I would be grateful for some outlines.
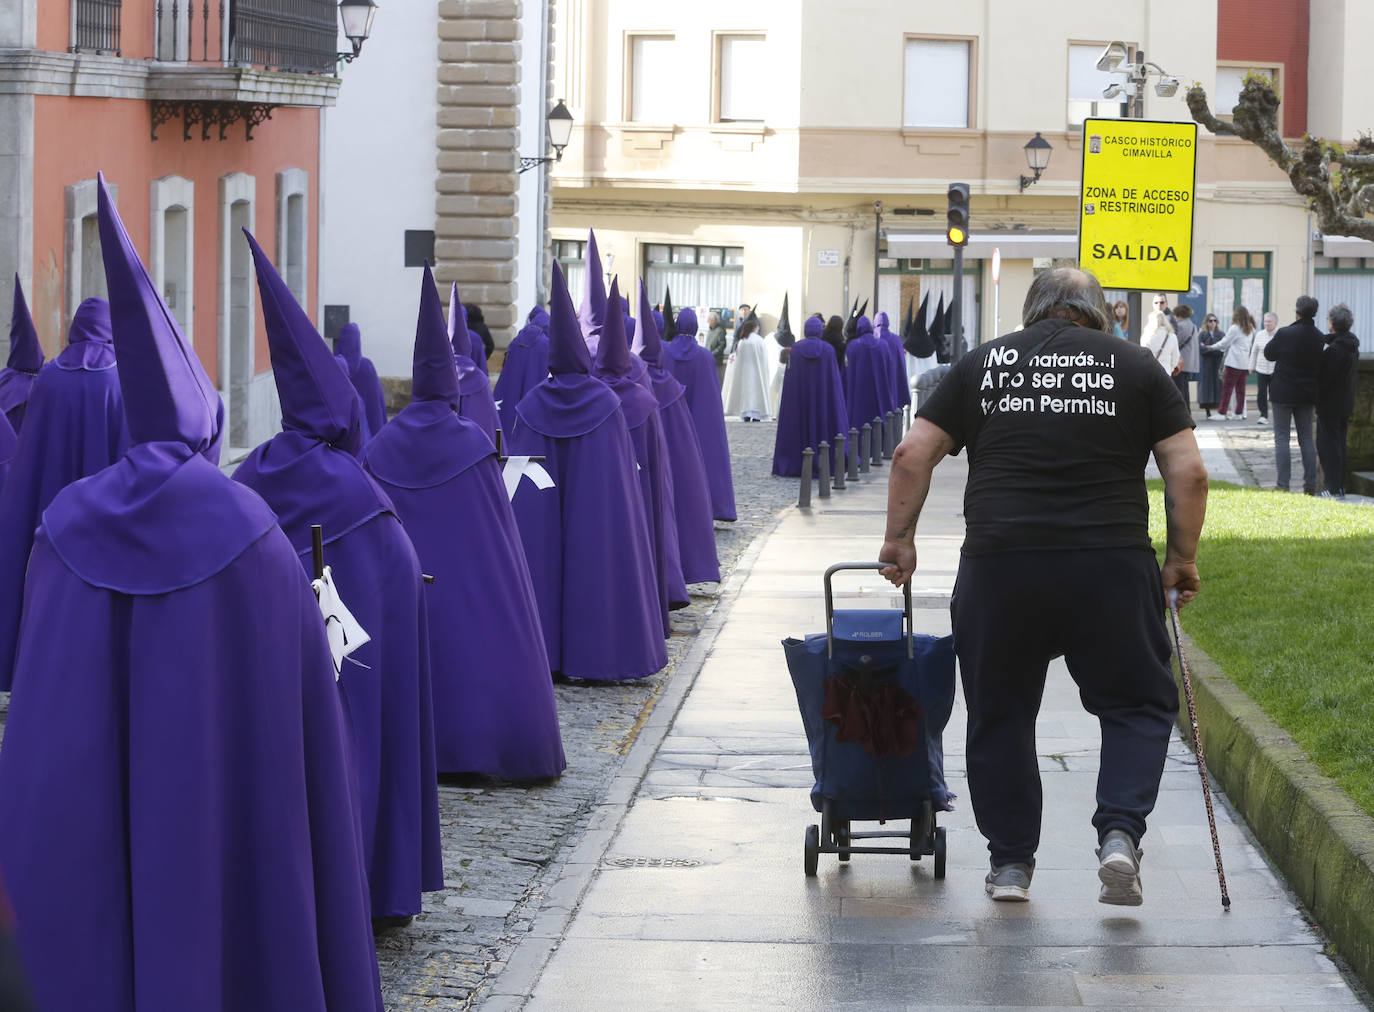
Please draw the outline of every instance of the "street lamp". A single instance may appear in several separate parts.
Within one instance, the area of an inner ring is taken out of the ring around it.
[[[1020,175],[1020,191],[1024,192],[1029,186],[1037,182],[1048,165],[1052,151],[1052,145],[1044,139],[1041,133],[1037,132],[1034,137],[1023,147],[1029,168],[1034,172],[1033,176]]]
[[[363,44],[370,36],[372,24],[378,5],[372,0],[339,0],[339,12],[345,36],[352,45],[352,53],[338,53],[337,58],[349,64],[359,56]]]
[[[554,149],[555,155],[538,157],[521,156],[518,172],[522,173],[536,166],[561,160],[562,151],[569,144],[574,119],[561,98],[556,105],[547,115],[546,128],[549,145]]]

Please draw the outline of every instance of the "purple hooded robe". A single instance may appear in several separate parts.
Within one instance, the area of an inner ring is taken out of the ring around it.
[[[494,445],[500,423],[490,380],[484,368],[477,365],[473,356],[481,357],[481,353],[473,351],[482,347],[480,339],[473,340],[467,328],[466,311],[459,297],[457,284],[453,282],[449,307],[448,330],[459,383],[459,400],[456,408],[460,415],[476,423]]]
[[[736,515],[730,452],[714,355],[696,342],[698,323],[694,309],[684,308],[677,317],[677,336],[668,343],[666,364],[669,370],[685,388],[687,401],[697,433],[708,482],[714,520],[735,521]]]
[[[888,315],[881,311],[876,316],[874,322],[876,335],[886,348],[889,357],[893,395],[892,402],[899,411],[910,404],[910,390],[906,370],[905,350],[900,337],[890,329]]]
[[[363,451],[363,465],[386,491],[412,540],[423,570],[436,578],[427,588],[437,768],[443,773],[480,773],[513,779],[557,777],[566,765],[534,592],[494,446],[479,425],[457,413],[461,395],[453,351],[433,277],[427,266],[423,276],[413,362],[412,403],[388,422]]]
[[[657,401],[652,393],[632,378],[631,355],[621,315],[615,312],[607,321],[593,366],[593,374],[617,394],[633,448],[646,518],[651,538],[660,609],[665,637],[671,634],[668,613],[671,607],[684,607],[690,603],[681,571],[669,483],[667,455]],[[612,281],[612,299],[617,295],[618,281]]]
[[[44,355],[23,292],[17,273],[14,280],[12,319],[10,333],[10,347],[7,365],[0,373],[0,412],[6,415],[16,433],[20,432],[31,387],[44,362]]]
[[[584,252],[584,285],[581,303],[578,308],[578,317],[583,338],[590,355],[595,356],[605,324],[608,311],[608,299],[603,271],[604,267],[593,230],[589,229],[588,240]]]
[[[0,492],[0,690],[9,689],[19,626],[25,575],[34,534],[43,512],[60,490],[72,482],[103,469],[121,457],[129,445],[113,345],[109,304],[101,298],[83,300],[72,320],[68,344],[57,358],[44,365],[30,392],[24,417],[30,422],[19,441],[5,486]]]
[[[350,322],[342,327],[336,340],[334,351],[343,361],[349,379],[360,399],[364,411],[365,431],[369,436],[378,432],[385,423],[387,418],[385,395],[374,365],[370,359],[362,355],[360,330],[357,324]]]
[[[843,462],[843,453],[836,453],[836,435],[848,426],[848,415],[834,348],[819,338],[824,326],[819,319],[809,317],[804,327],[804,338],[792,346],[780,401],[772,474],[783,476],[801,476],[802,450],[806,447],[816,448],[822,440],[832,445],[832,475]],[[819,462],[813,460],[813,473],[819,473]]]
[[[254,450],[238,467],[233,477],[262,496],[275,513],[305,571],[312,576],[311,524],[322,525],[326,562],[342,600],[371,638],[345,660],[339,682],[348,719],[357,771],[364,853],[374,918],[410,916],[421,911],[421,892],[443,889],[427,623],[419,561],[389,499],[355,459],[362,446],[363,407],[347,376],[336,370],[326,344],[258,244],[250,236],[273,369],[283,415],[283,431]]]
[[[525,394],[548,377],[549,340],[546,331],[532,321],[519,332],[506,349],[504,363],[496,381],[493,394],[497,408],[500,428],[508,433],[514,425],[516,405]]]
[[[552,671],[589,680],[623,680],[651,675],[667,664],[651,540],[630,438],[618,396],[590,374],[591,362],[561,270],[554,265],[551,299],[550,377],[522,398],[510,439],[511,454],[543,455],[551,486],[523,479],[513,486],[512,499],[534,582]]]
[[[223,475],[217,465],[224,413],[218,396],[139,260],[100,177],[98,189],[101,240],[132,447],[118,463],[61,491],[48,508],[35,538],[6,736],[0,754],[0,870],[13,901],[19,950],[39,1008],[52,1012],[183,1009],[205,1012],[377,1012],[381,1007],[347,731],[321,615],[294,551],[259,496]]]
[[[856,336],[846,344],[846,367],[844,371],[845,401],[848,408],[848,428],[861,429],[863,424],[874,422],[875,418],[884,418],[894,407],[895,392],[893,388],[891,360],[885,346],[874,334],[871,322],[866,316],[859,316],[856,327]]]
[[[689,583],[718,582],[720,578],[709,489],[698,436],[685,396],[685,388],[664,367],[664,351],[657,325],[656,314],[650,312],[646,290],[640,281],[640,318],[634,350],[647,367],[647,375],[658,403],[670,465],[670,491],[676,526],[678,555],[684,580]]]
[[[9,469],[17,448],[18,439],[6,416],[0,411],[0,494],[3,494],[3,487],[6,481]]]

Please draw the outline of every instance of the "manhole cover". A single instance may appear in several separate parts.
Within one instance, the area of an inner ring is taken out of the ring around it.
[[[696,860],[677,858],[627,857],[615,859],[605,862],[607,866],[622,868],[687,868],[700,867],[702,862]]]

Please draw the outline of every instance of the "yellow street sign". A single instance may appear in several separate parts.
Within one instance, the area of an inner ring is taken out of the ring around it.
[[[1193,123],[1116,119],[1086,119],[1084,125],[1079,231],[1079,267],[1094,274],[1104,288],[1185,291],[1190,287],[1197,125]]]

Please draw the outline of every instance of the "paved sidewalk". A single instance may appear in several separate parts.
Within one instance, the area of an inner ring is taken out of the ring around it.
[[[929,857],[912,866],[904,857],[856,855],[847,867],[822,854],[819,878],[806,879],[802,869],[803,827],[818,820],[808,801],[811,767],[779,639],[823,628],[820,574],[832,562],[871,558],[878,547],[886,485],[884,471],[810,512],[790,511],[761,545],[750,569],[723,600],[718,628],[703,633],[704,662],[670,727],[666,711],[656,752],[646,729],[643,781],[624,783],[619,808],[603,810],[487,1004],[487,1008],[576,1009],[932,1008],[954,1006],[1287,1008],[1360,1004],[1225,803],[1217,805],[1233,910],[1221,912],[1196,768],[1188,749],[1176,737],[1144,849],[1144,906],[1135,909],[1100,906],[1090,821],[1098,752],[1096,723],[1083,711],[1061,661],[1053,665],[1038,728],[1047,817],[1030,904],[994,904],[983,895],[986,848],[973,826],[964,779],[962,703],[957,705],[945,742],[951,787],[963,797],[948,826],[949,877],[934,882]],[[962,457],[941,465],[920,526],[917,631],[948,632],[947,602],[962,540]],[[855,576],[848,597],[895,600],[878,576]]]

